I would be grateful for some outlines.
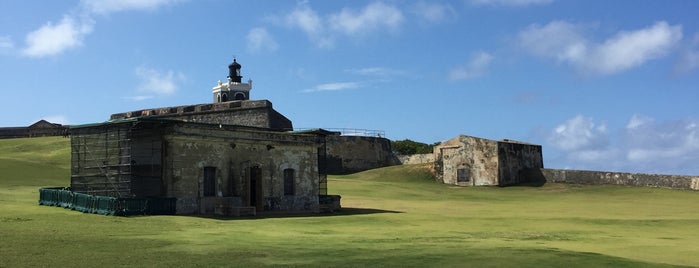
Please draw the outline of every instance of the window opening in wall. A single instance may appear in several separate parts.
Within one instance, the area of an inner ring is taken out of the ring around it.
[[[236,182],[235,170],[232,168],[230,168],[229,171],[228,179],[229,183],[229,187],[230,193],[229,191],[229,196],[238,196],[238,194]]]
[[[295,195],[294,182],[294,173],[295,173],[294,169],[285,169],[284,172],[284,195]]]
[[[227,102],[228,100],[228,96],[225,92],[224,94],[222,94],[221,102]]]
[[[461,169],[457,169],[457,182],[462,182],[467,183],[465,182],[470,182],[470,170],[465,168],[459,168]]]
[[[206,196],[215,196],[216,189],[215,185],[216,179],[216,167],[204,167],[203,189],[203,195]]]
[[[243,93],[236,93],[234,97],[234,100],[245,100],[245,94]]]

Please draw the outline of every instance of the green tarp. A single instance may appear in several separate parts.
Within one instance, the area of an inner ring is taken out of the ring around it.
[[[41,188],[39,191],[40,195],[39,202],[40,205],[55,206],[66,208],[86,213],[92,213],[104,215],[115,215],[119,216],[140,215],[171,215],[176,213],[176,198],[121,198],[91,195],[72,192],[69,188],[59,187]]]

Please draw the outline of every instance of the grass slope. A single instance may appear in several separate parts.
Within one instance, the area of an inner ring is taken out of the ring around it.
[[[330,193],[342,194],[343,212],[330,215],[229,219],[180,216],[119,217],[92,215],[53,207],[37,206],[38,187],[69,185],[69,146],[67,138],[34,138],[28,139],[0,140],[0,267],[69,266],[146,266],[150,267],[187,266],[352,266],[551,267],[592,267],[603,266],[626,267],[668,267],[676,265],[699,266],[699,215],[696,208],[699,194],[691,191],[610,186],[580,186],[548,183],[542,187],[461,188],[435,183],[424,166],[404,166],[384,168],[346,176],[330,176]]]

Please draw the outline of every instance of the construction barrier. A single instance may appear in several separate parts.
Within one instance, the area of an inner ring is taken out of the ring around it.
[[[40,195],[39,202],[40,205],[53,206],[61,207],[86,213],[91,213],[105,215],[127,216],[134,215],[171,215],[176,213],[176,198],[131,198],[100,196],[71,192],[70,188],[62,187],[52,187],[50,188],[41,188],[39,191]]]

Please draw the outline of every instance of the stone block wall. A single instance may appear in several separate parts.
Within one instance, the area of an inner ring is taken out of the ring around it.
[[[522,175],[527,181],[536,182],[554,182],[578,184],[583,184],[600,185],[605,184],[649,187],[660,187],[678,189],[686,189],[699,190],[699,177],[693,176],[669,175],[653,174],[631,173],[596,171],[550,169],[530,169],[523,171]]]
[[[192,122],[214,124],[235,125],[264,128],[277,131],[288,131],[293,130],[292,122],[277,111],[273,109],[272,103],[266,100],[259,100],[257,101],[233,101],[220,103],[191,105],[159,108],[141,110],[115,114],[111,115],[110,120],[122,119],[134,117],[140,117],[161,118]]]
[[[397,164],[409,165],[410,164],[420,164],[433,163],[435,159],[434,154],[430,153],[429,154],[425,154],[403,155],[398,155],[396,156]]]
[[[350,136],[331,135],[326,137],[327,167],[328,174],[345,174],[358,172],[375,168],[390,166],[395,163],[390,141],[385,138],[378,137]]]

